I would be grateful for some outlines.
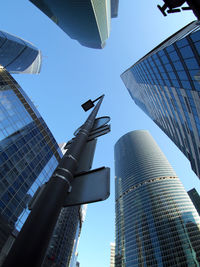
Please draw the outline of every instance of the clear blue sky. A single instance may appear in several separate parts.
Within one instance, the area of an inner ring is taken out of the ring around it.
[[[114,156],[113,149],[116,142],[121,136],[129,131],[139,129],[148,129],[165,154],[177,173],[187,190],[195,187],[200,192],[199,181],[191,169],[189,162],[177,148],[162,132],[133,102],[120,78],[120,74],[166,38],[191,21],[195,19],[192,12],[188,11],[163,17],[155,5],[162,4],[162,0],[146,1],[120,0],[118,17],[112,20],[110,37],[107,41],[106,47],[102,50],[96,50],[84,47],[77,42],[71,39],[48,18],[27,0],[7,0],[1,2],[1,29],[21,37],[31,42],[41,50],[43,55],[43,63],[40,75],[15,75],[14,77],[34,102],[59,144],[72,138],[74,130],[80,126],[87,116],[79,106],[89,98],[95,98],[105,92],[105,98],[98,116],[109,115],[111,118],[112,130],[110,134],[99,138],[93,167],[107,166],[111,167],[111,197],[106,201],[88,205],[86,220],[83,226],[79,247],[79,260],[82,267],[109,267],[110,247],[110,242],[114,240],[115,221],[114,190]]]

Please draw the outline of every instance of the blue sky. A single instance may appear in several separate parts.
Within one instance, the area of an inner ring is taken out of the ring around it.
[[[118,18],[113,19],[111,25],[111,33],[104,50],[95,50],[81,46],[77,41],[71,39],[48,18],[27,0],[9,0],[1,2],[1,29],[31,42],[41,50],[43,55],[43,63],[40,75],[13,75],[35,104],[55,137],[58,143],[66,142],[73,137],[73,133],[88,116],[79,106],[89,98],[93,99],[105,92],[105,98],[98,116],[107,115],[111,117],[111,124],[112,132],[105,136],[99,138],[93,166],[95,168],[103,166],[111,167],[111,195],[109,199],[103,202],[88,205],[86,220],[83,226],[79,246],[79,260],[82,267],[109,267],[110,247],[110,242],[114,241],[115,220],[114,203],[114,145],[121,136],[129,131],[140,129],[148,129],[174,168],[187,190],[195,187],[200,193],[199,180],[191,170],[189,162],[171,141],[165,135],[133,102],[120,78],[120,74],[171,34],[195,19],[192,12],[188,11],[163,17],[155,5],[162,4],[162,0],[152,1],[145,1],[121,0],[119,6],[119,13]]]

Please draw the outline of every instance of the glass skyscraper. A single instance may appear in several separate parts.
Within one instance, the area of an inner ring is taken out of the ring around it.
[[[73,39],[76,39],[81,45],[92,48],[103,48],[110,34],[110,25],[111,17],[116,17],[118,13],[118,0],[86,0],[82,1],[76,0],[69,0],[65,1],[59,0],[55,1],[49,0],[29,0],[51,19],[66,33]]]
[[[0,65],[4,67],[5,69],[11,73],[32,73],[36,74],[40,72],[42,58],[40,50],[39,50],[32,44],[31,43],[20,38],[10,34],[6,32],[0,31]]]
[[[110,246],[110,267],[114,267],[115,265],[115,243],[112,243],[111,241]]]
[[[14,237],[21,228],[29,213],[27,205],[30,200],[39,186],[48,180],[55,169],[62,156],[61,152],[54,138],[39,113],[25,93],[22,89],[7,71],[3,67],[0,70],[0,220],[1,250],[2,248],[1,259],[5,256],[7,250],[14,240]]]
[[[200,87],[200,22],[194,21],[177,32],[161,43],[122,74],[121,77],[131,96],[137,105],[159,126],[186,156],[189,160],[193,170],[200,178]]]
[[[69,266],[71,258],[74,245],[74,244],[78,239],[79,236],[82,223],[81,218],[81,210],[80,206],[77,206],[73,207],[67,207],[62,209],[60,214],[52,236],[43,265],[41,266],[46,267],[55,266],[64,267]]]
[[[40,69],[41,59],[41,53],[33,45],[17,37],[11,35],[4,32],[0,32],[0,104],[0,241],[0,265],[7,254],[29,213],[28,204],[38,187],[48,180],[55,169],[62,156],[62,154],[53,136],[39,113],[26,94],[19,85],[12,77],[7,70],[17,73],[27,72],[30,73],[38,73]]]
[[[138,130],[126,134],[119,139],[115,146],[115,171],[116,193],[115,197],[116,213],[116,236],[115,259],[115,267],[129,267],[150,266],[154,267],[173,266],[186,266],[190,267],[195,266],[200,266],[200,218],[189,197],[179,179],[164,155],[148,131],[142,130]]]
[[[194,187],[193,189],[192,189],[187,192],[195,207],[200,217],[200,197],[198,193]]]

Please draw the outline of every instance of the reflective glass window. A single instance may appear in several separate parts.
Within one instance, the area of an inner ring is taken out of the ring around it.
[[[6,38],[4,34],[0,31],[0,46],[2,46],[2,45],[6,40]]]
[[[167,59],[166,55],[163,55],[161,58],[161,59],[163,63],[164,64],[165,64],[169,63],[168,58]]]
[[[180,59],[179,58],[176,52],[176,51],[169,53],[169,55],[172,61],[176,61]]]
[[[188,80],[188,79],[187,75],[185,71],[177,71],[178,77],[179,75],[180,80]]]
[[[200,91],[200,83],[196,81],[193,81],[193,85],[194,84],[196,90],[199,91]]]
[[[173,52],[174,50],[174,49],[173,45],[171,45],[166,48],[167,52]]]
[[[174,80],[177,79],[175,74],[173,72],[169,72],[168,75],[170,76],[171,80],[174,79]]]
[[[19,57],[18,59],[14,61],[7,67],[7,68],[9,72],[9,69],[13,70],[13,69],[17,71],[25,71],[23,70],[27,69],[37,56],[38,55],[38,51],[37,50],[33,50],[28,47],[26,47],[23,52]]]
[[[166,64],[165,66],[166,70],[170,72],[171,71],[172,73],[173,70],[170,64]]]
[[[182,84],[184,89],[192,89],[191,86],[190,82],[188,81],[182,80],[181,82]]]
[[[194,44],[198,52],[200,58],[200,41],[199,41]]]
[[[184,70],[182,63],[179,61],[175,62],[173,64],[175,68],[177,71],[180,70]]]
[[[182,48],[181,47],[180,51],[182,55],[183,58],[186,59],[184,58],[189,58],[194,57],[194,55],[190,46],[187,46]]]
[[[190,35],[192,40],[195,42],[200,40],[200,30],[198,31],[197,31],[193,33]]]
[[[190,69],[195,69],[199,68],[199,66],[195,58],[189,58],[191,59],[186,59],[184,60],[186,65],[187,65],[187,68]]]
[[[189,44],[188,43],[188,42],[186,38],[184,38],[182,39],[177,41],[176,43],[179,48],[183,47]]]
[[[23,50],[24,48],[25,47],[18,43],[7,39],[5,43],[0,47],[0,61],[1,65],[5,66],[9,65]]]

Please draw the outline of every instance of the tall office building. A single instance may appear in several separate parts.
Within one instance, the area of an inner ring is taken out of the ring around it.
[[[110,25],[111,17],[116,17],[118,13],[118,0],[86,0],[82,1],[76,0],[59,0],[55,1],[51,0],[29,0],[51,19],[66,33],[73,39],[75,39],[81,44],[88,47],[95,48],[102,48],[105,46],[105,42],[108,38],[110,34]]]
[[[57,222],[50,242],[44,262],[42,266],[45,267],[57,266],[62,267],[70,266],[70,262],[73,251],[74,246],[78,239],[80,232],[82,224],[81,215],[81,210],[79,205],[74,207],[68,207],[62,209]]]
[[[121,77],[131,96],[137,105],[158,125],[177,146],[190,161],[193,170],[200,178],[200,87],[200,25],[198,21],[194,21],[183,28],[171,36],[147,54],[121,75]]]
[[[40,72],[42,59],[41,52],[32,44],[31,43],[20,38],[10,34],[6,32],[0,31],[0,65],[4,67],[8,72],[13,73],[32,73],[36,74]]]
[[[28,97],[19,85],[3,67],[0,70],[0,221],[1,249],[0,259],[2,262],[14,240],[17,233],[22,227],[29,213],[27,206],[38,187],[48,180],[55,169],[62,156],[62,154],[54,138],[41,116]]]
[[[126,134],[119,139],[115,146],[115,153],[116,193],[115,197],[116,205],[116,236],[115,259],[115,267],[158,266],[180,266],[200,266],[200,218],[189,197],[179,179],[164,155],[147,130],[138,130]]]
[[[115,243],[110,243],[110,267],[115,267]]]
[[[198,193],[194,187],[193,189],[192,189],[187,192],[195,207],[200,217],[200,197]]]

